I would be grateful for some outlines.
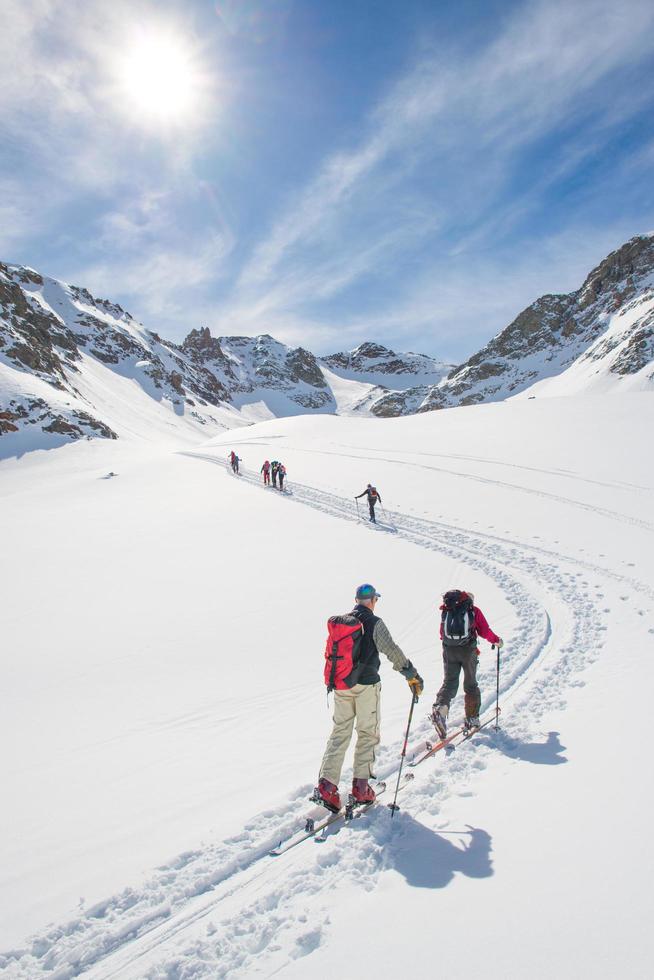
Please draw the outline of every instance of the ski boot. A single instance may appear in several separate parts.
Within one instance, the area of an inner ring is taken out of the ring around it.
[[[473,716],[466,716],[463,727],[465,735],[470,735],[479,729],[480,725],[479,715]]]
[[[332,812],[336,813],[340,811],[341,807],[341,802],[337,786],[327,779],[321,778],[317,787],[315,787],[311,800],[323,806]]]
[[[365,778],[355,778],[353,780],[351,796],[356,804],[368,804],[374,802],[376,795],[374,791]]]
[[[449,711],[449,706],[444,704],[434,704],[430,718],[437,732],[441,739],[445,739],[447,736],[447,718]]]

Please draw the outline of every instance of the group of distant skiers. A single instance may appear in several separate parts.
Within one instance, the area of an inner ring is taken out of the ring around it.
[[[276,460],[270,461],[265,459],[260,471],[263,477],[264,486],[270,486],[272,481],[272,486],[283,492],[284,487],[284,482],[286,475],[286,468],[284,464]]]
[[[357,738],[355,747],[351,799],[354,805],[373,803],[376,794],[368,782],[373,775],[376,748],[380,740],[380,654],[384,654],[407,681],[415,702],[424,689],[423,679],[395,642],[382,619],[374,614],[381,595],[367,582],[356,589],[354,608],[350,614],[331,617],[328,622],[324,677],[328,692],[334,691],[333,728],[326,747],[312,800],[337,813],[342,806],[338,787],[345,756],[356,722]],[[447,719],[451,702],[457,694],[461,669],[464,676],[465,708],[464,730],[468,735],[478,729],[481,696],[476,676],[479,651],[477,642],[479,636],[500,648],[504,642],[489,626],[481,610],[475,605],[473,593],[452,589],[443,595],[440,607],[440,638],[442,645],[444,679],[433,706],[430,717],[440,738],[447,738]],[[373,521],[374,506],[369,496]]]
[[[264,486],[270,486],[272,480],[272,486],[282,491],[284,490],[284,483],[287,471],[285,465],[277,460],[270,461],[266,459],[261,468],[260,473],[262,474]],[[240,474],[239,466],[241,459],[233,449],[229,455],[230,464],[232,471],[236,476]]]

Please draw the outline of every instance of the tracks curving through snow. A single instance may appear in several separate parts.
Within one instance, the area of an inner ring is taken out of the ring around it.
[[[281,865],[266,857],[272,845],[292,831],[306,806],[307,787],[300,787],[287,804],[255,816],[238,836],[179,856],[158,870],[140,888],[129,888],[60,927],[52,928],[33,938],[25,947],[0,955],[0,967],[9,979],[46,976],[64,980],[83,974],[98,979],[139,977],[162,978],[245,976],[264,949],[273,965],[310,952],[322,942],[324,927],[303,921],[296,908],[328,896],[345,874],[371,889],[392,856],[389,821],[382,809],[371,811],[355,830],[343,829],[318,848],[309,844],[285,856]],[[600,581],[608,578],[654,599],[654,591],[646,583],[585,560],[495,535],[390,511],[393,528],[361,524],[370,534],[392,532],[414,546],[434,550],[482,571],[502,589],[516,614],[517,626],[504,655],[501,688],[502,704],[510,704],[512,734],[528,736],[533,719],[564,702],[566,689],[586,665],[599,654],[606,620]],[[405,795],[426,813],[436,815],[449,794],[465,791],[503,736],[481,737],[474,752],[463,748],[435,766],[420,767],[414,786]],[[336,519],[358,522],[350,500],[309,486],[294,483],[287,493],[279,494],[280,502],[308,506]],[[379,755],[378,776],[388,779],[396,769],[396,749],[387,747]],[[211,454],[189,451],[182,455],[228,468],[228,463]],[[413,752],[420,750],[430,729],[426,721],[418,727]],[[244,472],[238,479],[266,493],[257,475]],[[594,508],[606,518],[626,517]],[[183,972],[191,957],[194,972]],[[567,504],[568,499],[547,495]],[[493,699],[486,698],[484,711]]]

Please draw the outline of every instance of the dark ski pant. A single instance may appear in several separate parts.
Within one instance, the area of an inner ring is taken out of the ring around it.
[[[458,647],[443,646],[444,679],[436,699],[436,705],[449,705],[457,694],[461,669],[463,669],[464,677],[465,709],[466,717],[473,717],[479,714],[481,699],[480,691],[476,677],[478,658],[477,648],[476,644]]]
[[[283,491],[283,486],[284,476],[280,473],[278,477],[279,483],[279,489]]]
[[[376,522],[375,515],[375,507],[376,503],[369,499],[369,503],[370,519],[372,522]]]

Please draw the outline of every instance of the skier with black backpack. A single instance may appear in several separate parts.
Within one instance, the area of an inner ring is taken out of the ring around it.
[[[334,691],[333,728],[321,763],[318,786],[314,790],[312,800],[335,812],[342,808],[338,787],[346,752],[350,743],[355,722],[357,731],[353,771],[352,797],[357,805],[374,802],[375,792],[368,782],[373,775],[376,747],[380,740],[380,653],[384,654],[407,681],[415,699],[423,692],[423,681],[415,668],[392,638],[385,623],[373,613],[380,595],[370,583],[357,587],[354,608],[349,615],[331,617],[328,622],[328,635],[325,653],[324,677],[328,692]]]
[[[464,674],[465,714],[464,728],[469,731],[479,727],[479,714],[481,703],[481,696],[476,676],[479,652],[477,644],[478,635],[501,648],[503,641],[490,627],[483,613],[474,603],[474,594],[456,589],[444,593],[441,607],[440,638],[442,642],[444,673],[444,679],[433,706],[431,718],[439,736],[443,739],[447,737],[447,718],[451,702],[457,693],[461,668]]]
[[[360,494],[355,496],[355,501],[367,495],[371,522],[376,523],[375,512],[375,507],[377,502],[382,503],[381,496],[375,487],[369,483],[364,491]]]

